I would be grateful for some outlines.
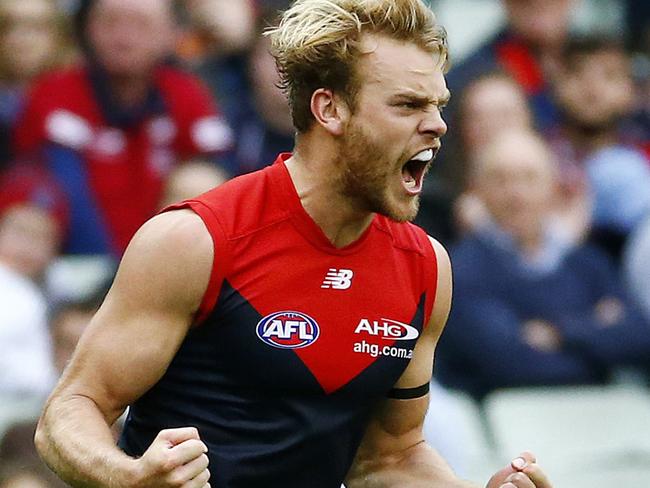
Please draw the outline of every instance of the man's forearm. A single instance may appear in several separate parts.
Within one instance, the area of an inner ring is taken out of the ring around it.
[[[406,486],[410,488],[480,488],[476,485],[459,479],[439,454],[423,441],[402,453],[378,459],[374,458],[363,459],[363,457],[358,458],[348,476],[345,483],[347,488],[398,488]]]
[[[55,397],[48,402],[38,427],[35,440],[38,451],[47,464],[65,481],[73,487],[86,488],[90,487],[103,488],[115,488],[128,486],[132,480],[132,472],[135,466],[134,459],[126,455],[116,446],[109,426],[96,405],[91,399],[83,396],[70,396],[66,397]]]

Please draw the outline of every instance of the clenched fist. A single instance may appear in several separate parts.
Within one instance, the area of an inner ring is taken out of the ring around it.
[[[142,457],[137,460],[136,478],[133,485],[134,488],[210,488],[208,481],[210,476],[208,469],[207,447],[200,439],[198,430],[192,426],[186,428],[168,429],[160,432]]]
[[[512,461],[510,465],[497,472],[489,481],[486,488],[552,488],[551,484],[546,475],[536,462],[536,459],[533,453],[526,451]]]

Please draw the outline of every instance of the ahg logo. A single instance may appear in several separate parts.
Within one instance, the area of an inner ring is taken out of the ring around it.
[[[355,330],[355,334],[366,333],[373,336],[380,336],[384,339],[393,340],[410,340],[418,338],[419,332],[415,327],[401,322],[389,319],[381,319],[381,321],[364,319],[361,320]]]
[[[300,312],[290,311],[282,311],[268,315],[258,322],[256,329],[256,334],[263,342],[274,347],[284,349],[296,349],[306,347],[312,344],[318,339],[320,331],[317,322],[312,318],[307,315]]]

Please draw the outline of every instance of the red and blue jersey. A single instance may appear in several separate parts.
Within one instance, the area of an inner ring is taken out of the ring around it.
[[[430,316],[436,291],[437,273],[435,254],[426,233],[410,223],[396,223],[378,214],[360,239],[345,248],[335,248],[303,208],[284,162],[288,155],[281,156],[273,166],[233,180],[193,200],[170,208],[189,208],[201,216],[213,239],[215,255],[211,278],[196,321],[162,379],[131,407],[120,445],[131,455],[142,455],[161,429],[191,425],[196,426],[208,446],[213,487],[339,488],[351,464],[374,406],[390,391],[409,363],[415,344]]]
[[[72,212],[66,252],[121,254],[137,229],[157,211],[164,182],[172,167],[181,161],[199,155],[209,156],[227,150],[231,143],[230,129],[219,116],[211,96],[195,77],[171,66],[163,65],[156,70],[146,99],[142,106],[130,112],[120,111],[111,94],[106,75],[99,68],[84,65],[47,75],[36,83],[28,95],[25,107],[14,134],[15,148],[20,153],[32,153],[44,150],[48,165],[67,193]]]

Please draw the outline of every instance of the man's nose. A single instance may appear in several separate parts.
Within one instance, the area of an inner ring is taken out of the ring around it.
[[[442,137],[447,131],[447,126],[440,111],[436,106],[430,111],[428,111],[420,123],[419,130],[420,133],[430,135],[436,138]]]

